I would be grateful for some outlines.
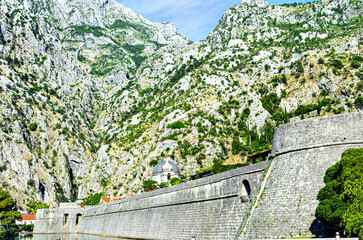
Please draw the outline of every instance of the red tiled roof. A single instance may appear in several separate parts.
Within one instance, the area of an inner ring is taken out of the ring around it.
[[[103,197],[101,198],[104,202],[108,203],[110,201],[110,197]]]
[[[36,219],[36,215],[22,215],[24,221],[25,220],[35,220]]]
[[[133,194],[125,193],[124,196],[127,197],[132,197],[136,195]]]
[[[120,197],[114,197],[110,200],[112,201],[116,201],[120,200]]]

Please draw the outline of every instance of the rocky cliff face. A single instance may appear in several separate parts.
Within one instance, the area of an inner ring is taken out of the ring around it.
[[[178,32],[173,24],[150,22],[126,7],[111,0],[54,0],[50,1],[38,0],[1,0],[0,7],[0,182],[22,206],[31,199],[53,203],[56,199],[84,197],[93,192],[105,192],[116,195],[129,191],[139,191],[142,180],[150,178],[153,163],[167,158],[177,163],[186,175],[220,160],[227,164],[241,162],[246,156],[269,148],[272,126],[315,114],[329,114],[360,109],[359,96],[362,90],[361,46],[360,31],[362,25],[358,14],[362,11],[360,1],[337,0],[294,6],[275,6],[263,1],[245,1],[228,10],[207,40],[193,44]]]

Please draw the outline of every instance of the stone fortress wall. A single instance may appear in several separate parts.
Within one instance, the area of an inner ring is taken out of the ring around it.
[[[36,233],[51,233],[74,232],[148,239],[190,239],[193,234],[199,239],[254,239],[308,236],[319,230],[317,222],[314,215],[317,204],[316,196],[320,188],[324,185],[323,178],[327,169],[339,160],[343,151],[352,147],[363,147],[363,113],[344,114],[314,118],[284,125],[275,129],[272,151],[273,161],[260,163],[175,186],[143,194],[127,199],[86,210],[67,208],[58,208],[53,211],[43,210],[37,213]],[[250,191],[245,187],[250,184]],[[66,213],[68,217],[65,223]]]
[[[318,204],[316,197],[319,191],[324,185],[323,178],[327,169],[340,160],[342,154],[346,149],[363,147],[363,113],[344,114],[328,116],[309,119],[294,123],[286,124],[275,129],[271,155],[275,158],[271,165],[271,173],[268,178],[262,196],[259,200],[258,207],[252,216],[245,239],[272,238],[310,236],[314,233],[319,235],[322,229],[315,216],[315,210]]]
[[[241,222],[245,221],[248,212],[260,186],[268,162],[263,162],[252,165],[166,188],[146,193],[130,198],[83,210],[79,207],[74,208],[67,206],[62,206],[53,210],[44,209],[37,212],[38,221],[34,229],[34,233],[75,233],[73,232],[145,239],[190,239],[193,234],[200,239],[231,239],[235,237]]]

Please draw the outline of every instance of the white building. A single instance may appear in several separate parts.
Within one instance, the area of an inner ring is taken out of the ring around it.
[[[180,170],[176,164],[172,162],[168,161],[162,161],[155,166],[152,173],[152,179],[160,184],[161,183],[167,183],[169,182],[171,178],[176,177],[181,178],[181,174]]]
[[[36,215],[22,215],[23,219],[24,220],[20,221],[16,220],[16,224],[19,225],[25,225],[34,224],[36,221]]]

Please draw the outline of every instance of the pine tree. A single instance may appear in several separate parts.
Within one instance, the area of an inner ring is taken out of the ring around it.
[[[10,195],[10,194],[0,188],[0,214],[1,226],[3,226],[3,228],[8,230],[6,233],[6,237],[9,237],[14,235],[18,232],[18,228],[16,224],[15,225],[15,220],[22,220],[22,215],[18,212],[17,211],[17,207],[14,200],[13,199]],[[0,232],[0,236],[1,238],[1,234]]]

